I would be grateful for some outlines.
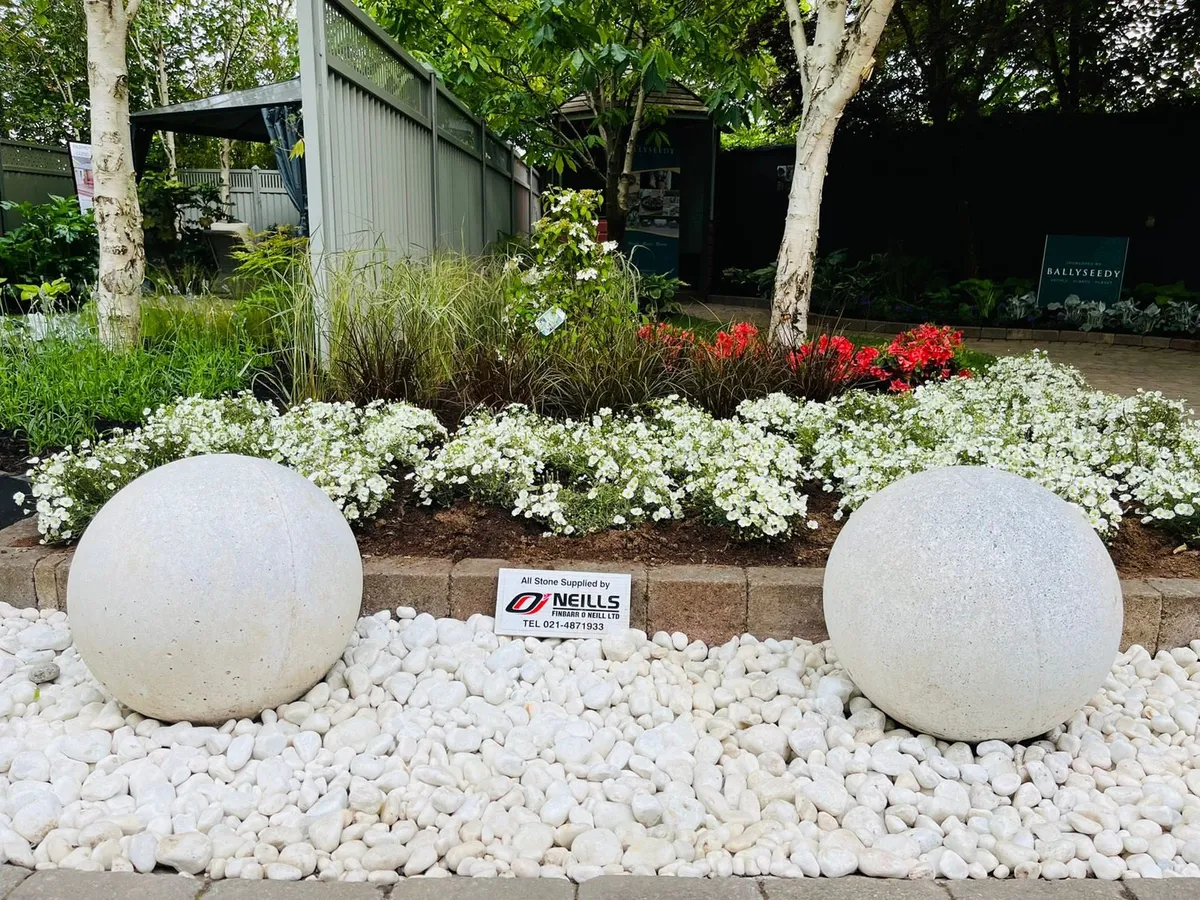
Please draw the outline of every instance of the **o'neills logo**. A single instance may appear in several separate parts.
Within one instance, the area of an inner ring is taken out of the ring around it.
[[[513,598],[506,607],[506,612],[527,615],[533,615],[540,611],[551,598],[550,592],[545,594],[529,592],[524,592]]]
[[[620,606],[619,595],[607,595],[587,593],[554,593],[522,592],[514,597],[505,608],[505,612],[527,615],[534,615],[543,609],[551,601],[553,609],[617,610]]]

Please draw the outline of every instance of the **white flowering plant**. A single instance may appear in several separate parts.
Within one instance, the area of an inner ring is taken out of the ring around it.
[[[1030,478],[1080,508],[1100,535],[1111,535],[1127,514],[1141,515],[1143,522],[1164,524],[1190,537],[1200,534],[1200,423],[1187,418],[1183,402],[1168,400],[1157,392],[1141,392],[1131,398],[1089,389],[1076,369],[1051,363],[1044,354],[1000,359],[982,376],[920,386],[910,394],[886,395],[853,391],[824,404],[798,401],[780,394],[741,405],[738,416],[791,439],[828,491],[839,493],[841,511],[853,510],[876,491],[909,474],[940,466],[973,465],[999,468]]]
[[[510,282],[510,316],[528,331],[541,314],[556,307],[563,311],[568,332],[588,326],[598,320],[633,322],[637,315],[637,292],[634,273],[613,241],[596,241],[602,193],[594,190],[556,189],[542,194],[543,215],[533,226],[527,246],[510,257],[506,266],[520,274]]]
[[[218,399],[188,398],[147,413],[145,425],[94,444],[87,441],[45,459],[31,459],[32,498],[38,515],[38,528],[46,542],[63,542],[78,537],[96,512],[118,490],[148,470],[182,458],[211,453],[234,453],[270,459],[297,470],[323,490],[350,521],[373,515],[391,495],[395,479],[391,469],[416,465],[446,433],[433,414],[403,403],[374,403],[361,408],[348,403],[306,402],[284,413],[246,392]]]
[[[373,516],[404,477],[424,504],[449,504],[462,497],[504,508],[555,533],[568,535],[693,517],[729,528],[739,539],[784,538],[803,524],[811,528],[806,491],[815,487],[839,495],[839,517],[888,484],[911,473],[949,464],[997,467],[1030,478],[1077,506],[1101,535],[1111,536],[1129,514],[1193,538],[1200,536],[1200,423],[1188,418],[1182,403],[1151,392],[1125,398],[1088,388],[1078,372],[1036,354],[999,360],[981,376],[929,383],[897,395],[853,390],[827,402],[803,401],[781,393],[742,403],[732,417],[720,419],[673,396],[653,402],[640,414],[603,411],[582,420],[550,418],[520,406],[470,416],[449,436],[431,413],[404,403],[305,403],[283,414],[245,393],[218,400],[187,399],[153,413],[142,428],[36,462],[32,474],[40,529],[47,541],[72,540],[113,492],[153,466],[200,453],[234,452],[274,459],[299,471],[323,489],[351,521]]]
[[[655,403],[646,415],[616,415],[606,409],[584,421],[550,419],[520,407],[468,419],[455,437],[414,471],[416,486],[424,503],[450,502],[456,495],[507,507],[517,516],[545,524],[551,532],[567,535],[693,516],[728,527],[745,537],[771,537],[786,534],[807,508],[800,486],[809,473],[787,441],[752,424],[735,420],[719,420],[673,396]]]

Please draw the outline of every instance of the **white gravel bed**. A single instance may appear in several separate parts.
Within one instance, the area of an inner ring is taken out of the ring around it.
[[[300,701],[219,727],[167,726],[117,706],[93,682],[72,646],[65,613],[0,606],[0,853],[8,863],[28,867],[149,872],[157,866],[214,878],[393,882],[404,876],[438,875],[590,878],[614,872],[687,876],[890,876],[916,878],[1200,876],[1200,642],[1151,657],[1139,646],[1121,654],[1092,704],[1043,739],[1024,743],[951,744],[898,729],[853,688],[827,644],[742,638],[712,649],[680,635],[630,633],[602,640],[511,640],[493,635],[491,617],[436,620],[406,608],[362,619],[342,661]]]

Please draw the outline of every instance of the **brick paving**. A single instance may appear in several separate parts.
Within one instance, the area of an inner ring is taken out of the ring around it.
[[[1078,368],[1093,387],[1124,395],[1132,395],[1139,389],[1160,391],[1169,398],[1183,398],[1193,407],[1200,407],[1200,353],[1184,350],[1104,344],[1091,344],[1060,341],[971,339],[967,341],[969,346],[994,355],[1013,355],[1025,353],[1035,348],[1046,351],[1052,360]],[[769,324],[769,310],[733,305],[692,303],[685,306],[684,312],[695,317],[725,322],[736,320],[753,322],[761,327]]]
[[[1200,353],[1181,350],[1114,345],[977,339],[967,343],[974,348],[997,356],[1027,353],[1035,348],[1046,351],[1052,360],[1078,368],[1094,388],[1131,396],[1139,389],[1160,391],[1169,398],[1184,398],[1192,407],[1200,406]]]
[[[1196,900],[1200,895],[1200,879],[1131,880],[1115,883],[1090,879],[1049,882],[1012,879],[952,882],[873,879],[853,876],[839,879],[693,879],[662,877],[604,876],[577,886],[565,880],[476,879],[451,877],[406,879],[389,886],[308,881],[296,883],[230,880],[215,882],[169,874],[143,875],[52,870],[35,872],[3,865],[0,869],[0,900]]]

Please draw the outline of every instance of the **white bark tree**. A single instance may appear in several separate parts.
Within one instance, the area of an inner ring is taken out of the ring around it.
[[[789,347],[803,340],[806,331],[819,225],[819,214],[828,161],[836,126],[848,101],[852,98],[873,67],[875,49],[895,0],[810,0],[809,15],[816,20],[811,43],[806,32],[805,15],[798,0],[785,0],[792,43],[801,72],[803,96],[802,111],[796,141],[797,152],[783,237],[779,253],[772,308],[771,337]]]
[[[88,76],[95,189],[94,208],[99,241],[99,270],[96,297],[101,340],[116,350],[135,345],[140,331],[140,296],[145,267],[144,237],[134,169],[129,112],[129,84],[126,49],[130,23],[136,14],[141,0],[84,0],[88,49]]]
[[[167,66],[167,50],[165,39],[167,24],[157,23],[158,27],[151,30],[149,37],[132,32],[130,36],[130,41],[143,68],[154,73],[154,78],[152,86],[152,105],[164,106],[170,105],[170,77]],[[167,162],[168,172],[171,178],[177,177],[177,157],[174,131],[160,131]],[[143,10],[142,17],[146,20],[146,14]]]

